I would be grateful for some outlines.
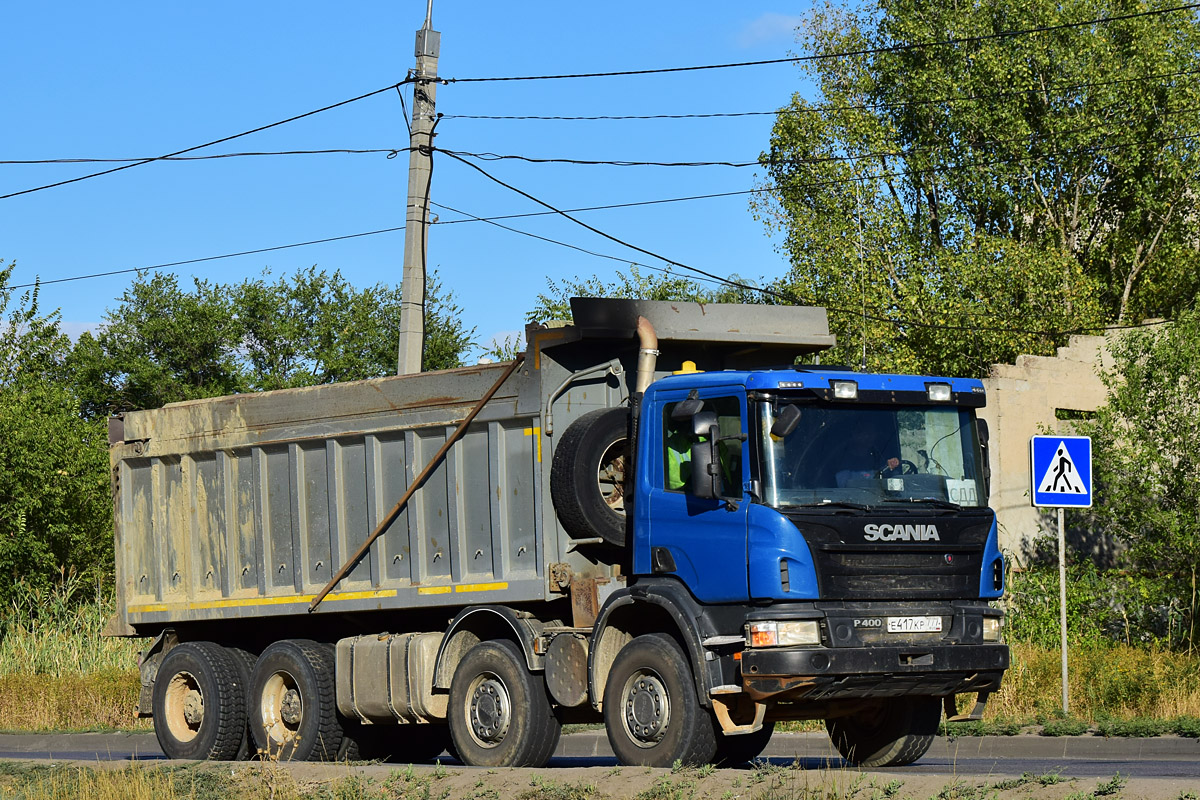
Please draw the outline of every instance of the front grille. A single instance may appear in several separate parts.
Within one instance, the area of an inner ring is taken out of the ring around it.
[[[983,553],[994,517],[989,511],[978,510],[960,514],[910,514],[906,516],[846,513],[824,514],[797,512],[789,515],[807,541],[813,557],[821,598],[832,600],[932,600],[973,598],[979,596],[981,576],[984,572]],[[865,534],[867,524],[902,523],[915,527],[936,526],[938,541],[867,541]],[[987,579],[993,579],[989,568]]]
[[[927,546],[898,549],[894,547],[863,550],[860,545],[850,549],[831,544],[813,548],[822,599],[949,599],[978,596],[982,548],[947,547],[934,549]]]

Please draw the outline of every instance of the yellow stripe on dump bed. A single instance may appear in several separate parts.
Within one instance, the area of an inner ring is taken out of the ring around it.
[[[494,583],[488,583],[468,584],[458,585],[454,587],[455,593],[471,592],[494,591],[508,589],[508,582],[496,582]]]
[[[427,587],[422,587],[418,589],[418,595],[435,595],[457,593],[492,591],[508,589],[508,582],[495,582],[493,583],[485,583],[450,585]]]
[[[317,595],[294,595],[288,596],[229,599],[173,604],[157,603],[153,604],[133,605],[128,607],[128,613],[154,613],[170,611],[187,611],[249,607],[310,603]],[[324,602],[331,602],[368,599],[391,598],[397,595],[397,590],[370,590],[354,592],[332,593],[325,597]]]
[[[158,603],[128,606],[128,613],[139,614],[268,606],[311,603],[316,595],[292,595],[287,596],[229,599],[172,604]],[[506,582],[464,584],[418,588],[418,595],[434,595],[505,590],[510,585]],[[397,596],[397,589],[333,593],[325,597],[324,602],[390,598]]]

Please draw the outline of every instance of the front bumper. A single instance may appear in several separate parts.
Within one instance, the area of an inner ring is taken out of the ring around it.
[[[833,648],[807,647],[747,649],[742,652],[741,665],[742,682],[748,694],[755,699],[818,700],[899,696],[909,694],[941,696],[959,693],[993,691],[999,688],[1003,672],[1009,665],[1009,649],[1006,644],[922,645]]]

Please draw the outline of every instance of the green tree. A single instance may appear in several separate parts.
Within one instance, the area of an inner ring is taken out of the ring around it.
[[[191,290],[182,289],[175,275],[139,275],[107,316],[98,334],[84,333],[76,344],[71,366],[86,414],[97,415],[154,407],[181,400],[394,375],[397,355],[400,305],[399,289],[380,284],[362,290],[352,287],[339,272],[328,273],[315,267],[272,281],[269,273],[231,286],[195,279]],[[457,367],[474,334],[461,323],[461,311],[434,276],[427,290],[425,370]]]
[[[140,273],[121,297],[117,309],[106,312],[105,321],[96,335],[86,332],[78,339],[72,359],[75,383],[88,415],[104,415],[201,397],[218,396],[244,390],[245,384],[237,353],[241,333],[227,287],[196,278],[191,292],[180,287],[177,277],[163,272],[148,276]]]
[[[1047,352],[1062,339],[1044,332],[1173,313],[1192,299],[1198,285],[1200,223],[1195,186],[1200,124],[1200,90],[1188,74],[1200,67],[1200,27],[1192,10],[1072,27],[1054,26],[1141,11],[1163,4],[1078,0],[1049,5],[1028,0],[932,4],[918,0],[880,0],[863,9],[819,9],[799,31],[805,53],[860,52],[804,63],[821,96],[818,104],[797,96],[779,113],[763,161],[774,189],[757,211],[779,231],[792,268],[779,287],[830,309],[844,358],[857,364],[865,342],[868,367],[981,374],[988,364],[1025,352]],[[1001,32],[1042,27],[1052,30],[1017,36],[995,36]],[[949,40],[954,44],[914,47],[910,45]]]
[[[88,421],[79,416],[79,399],[64,381],[71,341],[60,331],[58,313],[41,313],[38,288],[17,297],[11,289],[0,288],[0,427],[5,433],[0,439],[0,573],[9,578],[0,582],[0,602],[7,604],[19,578],[28,585],[45,586],[62,571],[74,572],[90,582],[110,578],[112,566],[111,503],[109,493],[105,421]],[[0,287],[7,286],[14,266],[0,268]]]
[[[251,389],[272,389],[346,381],[394,374],[396,369],[401,298],[399,289],[381,284],[359,290],[349,284],[339,272],[327,273],[314,267],[268,284],[266,279],[248,280],[233,289],[234,305],[243,335],[243,352]],[[464,351],[471,345],[473,332],[466,329],[461,322],[461,309],[444,292],[435,274],[426,286],[426,338],[423,369],[428,371],[461,366]]]
[[[1125,557],[1138,573],[1151,579],[1151,591],[1168,620],[1164,634],[1177,643],[1196,644],[1197,572],[1200,567],[1200,395],[1200,312],[1193,308],[1181,314],[1176,322],[1109,337],[1114,366],[1102,374],[1108,389],[1108,401],[1094,419],[1084,424],[1081,431],[1093,437],[1096,494],[1099,501],[1092,514],[1099,529],[1127,546]]]

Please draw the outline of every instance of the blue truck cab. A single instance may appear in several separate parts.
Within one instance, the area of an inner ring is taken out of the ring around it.
[[[649,385],[641,400],[636,427],[636,465],[631,531],[633,591],[661,595],[696,622],[691,651],[700,684],[728,741],[764,739],[777,719],[824,719],[835,744],[851,762],[872,767],[910,763],[926,753],[945,707],[950,719],[979,719],[988,694],[998,688],[1010,654],[1001,640],[1002,612],[991,603],[1004,593],[1004,562],[998,547],[995,513],[988,507],[987,430],[974,414],[986,399],[980,380],[860,373],[815,367],[700,372],[686,368]],[[953,698],[962,693],[979,693],[973,712],[957,715]],[[636,696],[626,696],[633,731],[653,728],[639,714]]]

